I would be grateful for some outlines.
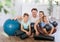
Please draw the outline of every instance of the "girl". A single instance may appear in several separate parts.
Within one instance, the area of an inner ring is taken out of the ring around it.
[[[41,26],[43,30],[45,36],[45,33],[47,35],[51,35],[53,33],[54,29],[54,28],[51,23],[48,22],[50,21],[48,21],[46,16],[43,16],[43,22],[41,22]],[[49,28],[47,29],[51,29],[47,31],[46,27],[48,24]]]

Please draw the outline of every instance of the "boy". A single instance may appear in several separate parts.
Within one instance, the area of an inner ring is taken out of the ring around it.
[[[31,35],[31,31],[30,24],[29,17],[28,13],[24,13],[23,18],[21,22],[21,31],[25,32],[29,37]]]

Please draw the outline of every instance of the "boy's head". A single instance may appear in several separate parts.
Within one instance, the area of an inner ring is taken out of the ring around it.
[[[31,13],[32,11],[32,16],[35,17],[36,17],[36,16],[38,12],[37,8],[32,8]]]
[[[41,19],[44,15],[44,12],[43,11],[39,11],[39,16]]]
[[[29,15],[28,13],[24,13],[23,17],[25,21],[28,21]]]

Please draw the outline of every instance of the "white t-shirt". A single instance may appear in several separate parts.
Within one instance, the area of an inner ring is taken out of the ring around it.
[[[36,18],[35,18],[31,15],[30,17],[29,15],[29,20],[31,23],[35,23],[39,18],[38,14]],[[17,19],[19,22],[20,24],[21,22],[21,20]]]
[[[38,14],[36,18],[35,18],[31,15],[29,18],[29,21],[30,19],[31,23],[35,23],[39,18]]]

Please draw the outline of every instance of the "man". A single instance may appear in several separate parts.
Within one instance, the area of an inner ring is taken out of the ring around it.
[[[33,14],[30,16],[30,20],[33,24],[34,23],[39,19],[37,12],[38,14],[38,10],[36,8],[32,8],[31,13]]]

